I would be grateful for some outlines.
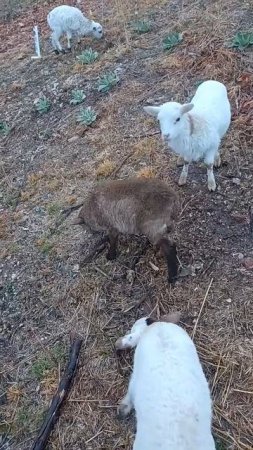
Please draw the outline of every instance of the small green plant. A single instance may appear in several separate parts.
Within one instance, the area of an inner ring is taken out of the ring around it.
[[[88,108],[81,108],[78,115],[77,116],[77,122],[78,122],[82,125],[86,125],[88,126],[92,124],[96,120],[97,116],[96,112],[90,107],[86,107]]]
[[[99,53],[95,51],[91,50],[93,49],[91,48],[84,50],[79,56],[76,57],[79,62],[79,63],[84,64],[90,64],[94,62],[99,56]]]
[[[109,92],[112,88],[118,84],[120,80],[118,75],[114,72],[110,72],[99,78],[97,85],[97,90],[100,92],[105,93]]]
[[[46,373],[55,367],[55,365],[51,358],[46,356],[44,356],[35,361],[31,367],[31,374],[38,380],[42,380]]]
[[[168,35],[163,41],[163,46],[164,50],[170,51],[183,40],[183,37],[181,33],[176,32]]]
[[[36,101],[35,105],[36,109],[39,113],[39,114],[43,114],[48,112],[51,107],[51,103],[49,99],[46,98],[46,96],[43,96]]]
[[[50,203],[52,204],[48,205],[47,209],[49,216],[54,216],[58,214],[61,210],[62,208],[60,204],[56,203]]]
[[[11,129],[11,127],[4,121],[0,121],[0,134],[5,137],[6,136],[10,133]]]
[[[151,30],[151,26],[150,22],[143,20],[139,20],[133,23],[133,28],[136,33],[141,34],[147,33]]]
[[[81,103],[85,100],[86,96],[83,90],[75,89],[77,90],[72,90],[72,94],[71,92],[72,97],[70,101],[70,104],[77,105]]]
[[[41,251],[44,255],[49,255],[52,251],[54,247],[54,244],[47,239],[45,238],[38,241],[38,245]]]
[[[238,48],[239,50],[243,50],[248,47],[252,45],[253,45],[253,32],[238,32],[234,37],[231,43],[231,47]]]
[[[61,364],[65,361],[66,355],[65,349],[64,345],[60,342],[59,342],[55,344],[55,345],[48,354],[45,354],[39,357],[32,365],[30,371],[33,377],[34,377],[38,380],[42,380],[49,371],[55,368],[60,364]]]

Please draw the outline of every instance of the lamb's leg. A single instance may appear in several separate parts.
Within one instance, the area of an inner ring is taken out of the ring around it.
[[[216,184],[214,175],[213,170],[213,164],[209,164],[208,166],[207,164],[207,170],[208,184],[208,188],[210,192],[215,191],[216,189]]]
[[[219,152],[217,152],[215,156],[214,163],[214,167],[215,167],[219,168],[221,165],[221,158]]]
[[[184,160],[184,164],[183,167],[179,180],[178,184],[181,186],[186,184],[188,174],[189,162]]]
[[[184,161],[183,157],[179,156],[178,156],[176,165],[178,166],[176,167],[180,167],[184,165]]]
[[[133,381],[132,376],[129,383],[129,385],[128,390],[126,395],[125,396],[121,401],[118,408],[118,417],[121,419],[125,418],[130,413],[134,406],[133,404],[132,397]]]
[[[110,230],[108,234],[109,242],[109,249],[107,254],[106,257],[109,260],[115,260],[117,255],[118,234],[115,230],[114,230]]]
[[[215,191],[216,189],[216,184],[214,175],[213,171],[213,167],[215,162],[215,158],[217,160],[218,151],[218,147],[213,149],[212,149],[207,153],[205,157],[204,162],[207,168],[208,187],[209,191]]]
[[[177,250],[176,245],[175,243],[171,243],[167,238],[162,238],[157,244],[160,248],[162,252],[166,259],[168,270],[168,281],[171,285],[172,284],[176,281],[178,273],[178,267]]]
[[[70,31],[68,31],[66,32],[67,38],[67,47],[68,51],[71,51],[71,43],[72,35]]]
[[[64,51],[61,45],[59,40],[61,36],[61,31],[56,29],[52,34],[51,38],[52,40],[52,44],[54,49],[57,54],[59,54],[59,52],[64,52]]]

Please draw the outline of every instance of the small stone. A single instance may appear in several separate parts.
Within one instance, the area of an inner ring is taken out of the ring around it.
[[[231,300],[233,299],[229,298],[225,300],[227,303],[231,303],[233,301]]]
[[[247,217],[245,214],[236,213],[232,213],[231,216],[237,223],[247,223],[248,218]]]
[[[79,136],[77,135],[76,135],[72,136],[72,137],[68,139],[68,142],[72,143],[78,140],[79,138]]]
[[[252,270],[253,268],[253,258],[251,257],[247,257],[243,259],[242,263],[247,270]]]
[[[79,272],[80,267],[79,264],[75,264],[77,265],[74,265],[72,271],[76,273]]]
[[[17,56],[18,61],[19,60],[21,60],[27,57],[27,54],[23,52],[21,53]]]
[[[240,179],[238,178],[232,178],[232,180],[233,184],[240,185],[241,183]]]

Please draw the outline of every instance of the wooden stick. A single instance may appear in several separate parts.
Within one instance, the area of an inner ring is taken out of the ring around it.
[[[251,237],[253,237],[253,213],[252,206],[249,206],[248,210],[249,216],[249,228]]]
[[[69,361],[58,387],[57,391],[53,398],[45,419],[43,423],[35,441],[33,445],[32,450],[44,450],[45,448],[51,432],[58,418],[60,408],[68,393],[70,389],[73,378],[75,374],[78,361],[79,354],[82,343],[82,339],[76,339],[72,344],[70,350]]]
[[[203,309],[207,298],[208,294],[213,282],[213,277],[210,282],[206,292],[205,295],[204,299],[201,306],[197,319],[193,329],[192,335],[192,339],[194,338],[196,331],[199,320]]]

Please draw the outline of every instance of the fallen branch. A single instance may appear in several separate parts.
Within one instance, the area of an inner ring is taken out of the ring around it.
[[[67,394],[70,389],[73,378],[74,377],[78,361],[79,354],[82,343],[82,339],[76,339],[72,344],[70,350],[69,362],[61,379],[56,393],[53,398],[45,419],[40,430],[33,446],[31,450],[44,450],[45,448],[51,432],[58,418],[59,411],[62,404]]]
[[[133,151],[129,153],[122,161],[112,172],[110,176],[110,178],[115,178],[115,177],[122,167],[126,162],[128,159],[132,157],[135,152]]]
[[[253,237],[253,213],[252,206],[249,206],[248,210],[249,218],[249,228],[251,237]]]
[[[213,282],[213,277],[210,282],[204,297],[199,313],[194,326],[191,338],[194,339],[195,335],[199,320],[203,310],[209,292]]]
[[[126,139],[132,138],[133,139],[137,139],[153,136],[160,134],[160,131],[154,131],[150,132],[147,132],[142,134],[136,135],[131,135],[133,134],[127,135],[122,136]]]

